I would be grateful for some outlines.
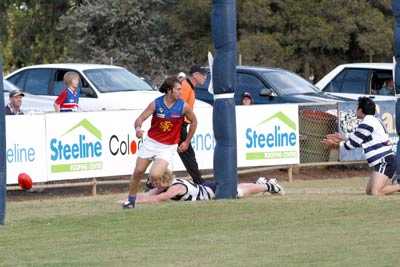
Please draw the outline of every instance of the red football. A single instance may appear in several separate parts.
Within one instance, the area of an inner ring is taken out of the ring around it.
[[[21,188],[25,190],[28,190],[32,188],[32,180],[30,176],[28,174],[24,173],[20,173],[18,176],[18,183]]]

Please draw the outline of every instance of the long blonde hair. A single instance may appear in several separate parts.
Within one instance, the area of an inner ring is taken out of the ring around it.
[[[79,80],[80,80],[80,78],[79,74],[73,71],[69,71],[65,73],[63,77],[64,83],[68,86],[70,86],[72,84],[72,80],[76,78]]]
[[[174,177],[173,172],[172,174],[171,170],[167,169],[164,173],[159,179],[160,184],[164,187],[167,187],[171,185]],[[153,182],[155,179],[152,178]]]

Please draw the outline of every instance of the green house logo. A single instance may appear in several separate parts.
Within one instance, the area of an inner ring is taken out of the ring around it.
[[[83,119],[64,133],[60,138],[52,138],[50,141],[50,152],[51,150],[50,160],[56,164],[51,165],[51,172],[54,173],[95,170],[102,169],[103,163],[99,160],[101,157],[103,152],[102,143],[102,132],[97,128],[87,119]],[[72,143],[71,141],[65,142],[66,136],[74,136]],[[79,129],[80,130],[78,135],[73,134]]]
[[[283,112],[280,111],[260,122],[255,128],[247,128],[245,132],[246,146],[251,152],[246,152],[246,160],[280,159],[296,157],[298,153],[296,148],[298,144],[297,137],[297,124]]]
[[[296,123],[293,121],[286,115],[282,112],[277,112],[277,113],[271,116],[260,123],[256,126],[259,126],[263,124],[265,124],[273,120],[273,119],[277,119],[284,123],[285,124],[290,128],[295,131],[297,129],[296,127]]]
[[[100,130],[98,129],[91,123],[86,119],[84,119],[81,121],[63,134],[62,136],[64,136],[76,129],[80,127],[84,128],[85,129],[90,133],[97,138],[97,139],[102,140],[102,134]]]

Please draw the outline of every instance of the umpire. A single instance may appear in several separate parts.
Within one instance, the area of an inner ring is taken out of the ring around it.
[[[181,86],[181,96],[184,101],[193,109],[194,104],[195,100],[195,86],[199,84],[203,85],[207,78],[207,71],[199,65],[195,65],[190,68],[188,77],[182,81]],[[195,153],[191,144],[189,144],[189,148],[184,152],[178,153],[187,171],[192,178],[195,183],[200,184],[204,183],[200,172],[198,166],[196,159]],[[181,129],[180,140],[179,144],[185,140],[187,136],[187,126],[191,123],[186,117]]]

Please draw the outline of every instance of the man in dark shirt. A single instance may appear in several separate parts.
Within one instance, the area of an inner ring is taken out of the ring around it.
[[[22,97],[24,97],[24,93],[22,91],[18,90],[12,90],[9,94],[9,103],[6,105],[5,110],[5,115],[23,115],[23,113],[21,110],[22,101]]]
[[[206,70],[199,65],[195,65],[191,67],[189,72],[189,76],[181,82],[181,99],[184,100],[193,110],[195,99],[195,86],[199,84],[203,85],[207,78],[207,74]],[[195,183],[200,184],[204,183],[204,180],[199,169],[194,150],[191,144],[189,144],[189,147],[186,151],[178,153],[188,173],[192,178]],[[187,135],[187,128],[191,122],[186,118],[185,121],[182,125],[181,131],[180,142],[182,142],[186,139]]]

